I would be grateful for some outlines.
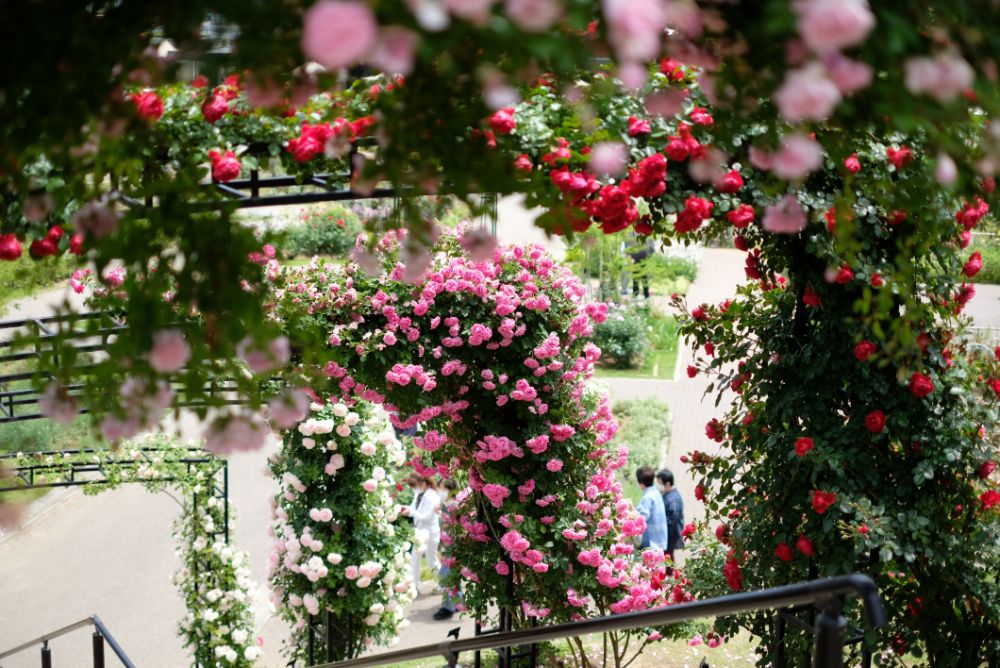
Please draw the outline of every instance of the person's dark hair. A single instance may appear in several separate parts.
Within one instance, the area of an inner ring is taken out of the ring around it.
[[[426,483],[430,489],[437,489],[437,485],[435,479],[431,477],[418,475],[416,480]]]
[[[457,489],[458,485],[456,481],[452,478],[449,478],[444,481],[443,486],[447,491],[453,491]]]
[[[636,472],[636,478],[639,483],[647,487],[651,487],[655,481],[655,471],[650,467],[640,467]]]
[[[672,472],[667,469],[663,469],[656,474],[657,479],[659,480],[661,484],[665,485],[667,484],[674,485],[674,476]]]

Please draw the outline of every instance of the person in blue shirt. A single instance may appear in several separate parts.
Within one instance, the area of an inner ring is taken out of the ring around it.
[[[636,509],[646,522],[646,529],[641,538],[640,548],[651,547],[666,551],[667,547],[667,537],[666,517],[661,494],[655,485],[655,471],[649,467],[641,467],[636,472],[636,480],[643,491],[643,495]]]
[[[680,493],[674,486],[674,477],[671,471],[664,469],[657,473],[657,482],[662,495],[667,527],[667,546],[665,551],[670,555],[672,561],[676,561],[676,551],[683,548],[684,508],[683,500]]]

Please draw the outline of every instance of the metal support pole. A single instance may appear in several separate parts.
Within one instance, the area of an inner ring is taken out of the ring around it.
[[[44,641],[41,650],[41,664],[42,668],[52,668],[51,651],[48,646],[48,642]]]
[[[92,638],[93,650],[93,668],[105,668],[104,643],[104,639],[102,635],[99,631],[94,631]]]
[[[785,649],[784,645],[785,641],[785,632],[786,624],[782,609],[775,611],[775,647],[773,663],[772,664],[773,668],[786,668],[786,664]]]
[[[229,496],[228,464],[227,460],[223,460],[223,473],[224,515],[224,534],[225,542],[228,546],[230,537],[229,528],[230,517]]]
[[[843,650],[847,621],[842,612],[842,600],[838,597],[831,597],[822,603],[820,614],[816,618],[815,627],[814,668],[843,668]]]

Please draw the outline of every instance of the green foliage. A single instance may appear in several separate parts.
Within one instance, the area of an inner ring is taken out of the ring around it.
[[[0,454],[8,453],[49,451],[73,449],[86,449],[104,446],[99,434],[95,432],[87,417],[79,417],[71,425],[63,426],[49,420],[30,420],[11,422],[0,424]]]
[[[54,286],[59,282],[68,280],[76,265],[75,258],[70,255],[47,258],[43,260],[34,260],[26,253],[16,261],[0,261],[0,309],[10,302]]]
[[[290,257],[323,255],[337,257],[345,257],[354,246],[357,237],[363,230],[362,222],[354,212],[342,205],[333,205],[318,211],[310,211],[303,214],[299,223],[288,228],[284,246],[285,253]]]
[[[624,369],[636,367],[647,352],[649,345],[649,333],[646,315],[643,310],[635,307],[625,307],[612,305],[609,309],[606,321],[595,325],[592,339],[602,352],[602,359],[615,368]]]
[[[616,437],[617,442],[629,448],[630,465],[633,469],[642,466],[659,467],[665,453],[669,447],[669,440],[671,432],[671,418],[668,403],[655,398],[621,400],[613,406],[613,411],[620,424]]]
[[[969,252],[979,251],[982,256],[982,269],[970,280],[977,283],[1000,284],[1000,236],[973,236],[974,242],[967,248]]]

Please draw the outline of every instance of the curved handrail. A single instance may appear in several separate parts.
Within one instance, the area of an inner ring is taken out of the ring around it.
[[[875,582],[867,575],[853,574],[787,585],[758,591],[746,592],[643,611],[496,634],[484,635],[463,640],[449,641],[349,660],[318,665],[311,668],[357,668],[381,666],[416,659],[445,656],[451,661],[461,653],[530,644],[595,633],[670,625],[697,618],[723,616],[759,610],[774,609],[806,604],[821,604],[850,595],[858,596],[864,606],[866,622],[873,627],[882,627],[887,622]]]
[[[45,634],[9,650],[0,653],[0,660],[41,644],[46,644],[50,641],[80,628],[92,625],[101,635],[121,662],[127,668],[135,668],[134,664],[126,655],[121,647],[101,620],[96,614],[82,620]]]

